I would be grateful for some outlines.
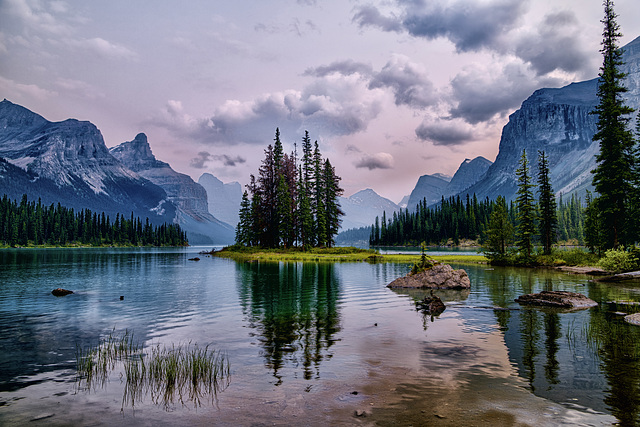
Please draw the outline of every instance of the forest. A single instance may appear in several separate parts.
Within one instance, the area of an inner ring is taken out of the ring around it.
[[[176,224],[164,224],[157,226],[152,225],[147,217],[143,225],[139,217],[134,218],[133,213],[130,218],[117,214],[113,222],[108,215],[84,209],[78,212],[59,204],[55,205],[45,206],[39,201],[29,201],[25,194],[20,203],[5,196],[0,201],[0,246],[59,246],[80,245],[101,246],[105,245],[128,246],[181,246],[188,245],[186,233]]]

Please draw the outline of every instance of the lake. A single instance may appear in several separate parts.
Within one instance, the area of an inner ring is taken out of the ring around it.
[[[639,331],[621,321],[618,311],[637,312],[640,290],[624,284],[606,285],[589,281],[587,277],[548,270],[494,268],[483,265],[464,265],[473,284],[470,291],[437,291],[448,307],[435,319],[417,310],[413,301],[425,297],[426,291],[392,291],[385,285],[409,271],[409,264],[325,263],[247,263],[198,255],[200,247],[183,248],[24,249],[0,250],[0,425],[451,425],[636,425],[640,423],[640,352],[633,344],[640,341]],[[142,393],[133,404],[124,397],[123,364],[115,364],[104,383],[88,389],[76,380],[76,354],[79,348],[95,346],[112,332],[130,331],[147,351],[155,346],[206,346],[224,352],[230,363],[230,381],[222,391],[197,403],[186,398],[161,404],[149,393]],[[513,300],[519,295],[547,289],[581,292],[601,303],[597,308],[573,312],[521,308]],[[50,291],[59,287],[75,291],[71,296],[55,297]]]

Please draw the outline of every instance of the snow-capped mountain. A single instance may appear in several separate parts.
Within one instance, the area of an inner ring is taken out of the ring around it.
[[[239,221],[239,211],[243,193],[241,185],[237,182],[228,183],[224,183],[212,174],[208,173],[203,173],[197,181],[206,191],[208,198],[208,209],[215,217],[235,227]]]
[[[0,166],[0,192],[18,200],[25,192],[32,201],[40,197],[45,204],[58,203],[77,209],[87,208],[97,212],[103,211],[113,215],[119,213],[129,216],[132,212],[137,216],[148,218],[154,223],[171,222],[175,215],[175,207],[168,199],[164,190],[125,167],[110,154],[97,127],[89,122],[70,119],[60,122],[51,122],[31,111],[5,99],[0,104],[0,157],[7,161]]]
[[[221,221],[210,213],[205,189],[186,174],[178,173],[167,163],[157,160],[153,154],[145,134],[140,132],[132,141],[125,142],[110,149],[110,153],[124,165],[141,176],[162,188],[167,194],[169,199],[177,208],[175,221],[186,231],[191,244],[228,244],[234,241],[234,230],[232,226]]]
[[[399,211],[400,207],[392,201],[381,196],[371,189],[366,189],[358,192],[347,198],[340,197],[339,201],[342,209],[345,214],[342,218],[341,230],[370,226],[374,223],[376,216],[381,218],[384,211],[389,219],[393,213]]]
[[[526,150],[532,176],[536,175],[538,150],[545,151],[549,160],[551,184],[557,195],[562,194],[566,195],[576,192],[584,199],[584,194],[587,189],[592,189],[592,178],[591,171],[596,167],[595,156],[599,151],[599,143],[591,141],[596,130],[597,116],[590,114],[599,102],[596,95],[598,79],[593,79],[588,81],[571,84],[562,88],[554,89],[545,88],[535,91],[509,119],[503,130],[497,157],[494,163],[488,170],[484,178],[463,193],[476,194],[479,199],[488,196],[491,200],[500,195],[504,195],[508,201],[514,199],[517,188],[516,172],[523,149]],[[628,75],[624,82],[627,89],[626,104],[637,110],[640,108],[640,36],[623,48],[623,57],[626,64],[620,69]]]

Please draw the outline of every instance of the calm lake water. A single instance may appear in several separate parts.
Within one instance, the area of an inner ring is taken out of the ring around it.
[[[490,268],[485,265],[463,266],[471,277],[472,291],[437,291],[448,307],[435,319],[416,310],[414,300],[426,296],[424,291],[392,291],[385,285],[408,271],[408,264],[326,263],[242,263],[197,255],[199,247],[174,249],[92,249],[0,250],[0,425],[494,425],[636,425],[640,423],[640,359],[633,343],[640,342],[639,332],[621,321],[618,311],[635,312],[640,291],[632,286],[595,284],[586,277],[545,270]],[[113,331],[130,331],[147,350],[156,345],[208,345],[227,354],[231,369],[230,383],[223,391],[198,405],[187,399],[158,405],[150,395],[142,395],[133,407],[123,397],[122,366],[116,366],[104,384],[87,390],[76,383],[76,349],[96,345]],[[520,308],[513,300],[519,295],[547,289],[577,291],[599,301],[599,308],[570,312]],[[73,290],[75,294],[56,298],[50,290],[60,287]]]

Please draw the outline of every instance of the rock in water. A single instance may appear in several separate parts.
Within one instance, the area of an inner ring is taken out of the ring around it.
[[[433,295],[425,297],[422,301],[416,301],[416,308],[428,314],[434,315],[438,315],[442,313],[446,308],[445,304],[442,301],[438,296]]]
[[[62,288],[58,288],[51,291],[52,294],[57,297],[62,296],[64,296],[69,294],[73,294],[73,291],[64,289]]]
[[[598,303],[582,294],[565,291],[543,291],[539,293],[523,295],[514,300],[519,303],[519,304],[570,309],[579,309],[593,307],[598,305]]]
[[[416,274],[398,278],[388,285],[389,288],[420,288],[443,289],[466,289],[470,288],[470,280],[465,270],[461,269],[455,271],[449,264],[437,264],[426,270]]]

